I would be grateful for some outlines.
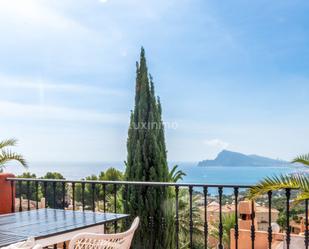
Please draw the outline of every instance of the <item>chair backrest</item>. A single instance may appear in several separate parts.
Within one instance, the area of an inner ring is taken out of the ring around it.
[[[20,242],[16,243],[10,245],[5,247],[1,247],[0,249],[42,249],[42,246],[39,244],[36,245],[35,243],[35,239],[32,237],[29,238],[25,241]]]
[[[36,245],[31,249],[43,249],[42,245],[38,244]]]
[[[135,232],[138,227],[139,223],[139,217],[136,217],[133,222],[130,229],[125,232],[121,233],[111,234],[102,234],[86,233],[82,233],[75,236],[71,240],[69,245],[69,249],[130,249],[131,243]]]

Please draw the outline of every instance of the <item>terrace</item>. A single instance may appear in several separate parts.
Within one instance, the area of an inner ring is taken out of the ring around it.
[[[53,179],[35,179],[7,177],[3,183],[7,190],[5,194],[8,200],[2,208],[5,212],[22,212],[34,209],[51,208],[69,210],[78,210],[83,212],[110,213],[124,213],[123,207],[129,202],[126,196],[128,188],[135,188],[142,193],[152,188],[168,189],[172,194],[167,203],[172,212],[174,223],[172,228],[166,227],[166,222],[163,218],[159,224],[154,224],[155,217],[150,216],[141,221],[146,223],[153,240],[157,236],[152,233],[154,226],[158,225],[165,230],[170,229],[166,232],[175,242],[175,248],[196,248],[267,249],[296,249],[308,248],[308,201],[303,203],[305,210],[302,220],[299,224],[300,229],[291,229],[291,225],[295,226],[295,222],[292,218],[292,211],[294,207],[290,205],[291,194],[295,194],[298,190],[284,189],[280,192],[284,194],[285,202],[283,207],[285,216],[285,223],[283,227],[277,226],[278,212],[272,206],[274,194],[269,192],[263,204],[245,201],[245,191],[251,186],[193,184],[179,183],[155,182],[102,181],[77,181]],[[134,217],[130,216],[124,219],[104,224],[104,233],[111,233],[126,230]],[[234,219],[233,226],[230,230],[226,230],[225,218],[227,213],[233,214]],[[64,241],[51,246],[61,248],[66,248],[68,244]],[[225,192],[230,198],[231,202],[227,204]],[[198,215],[202,223],[196,221]],[[185,206],[179,204],[185,202]]]
[[[31,0],[0,0],[0,118],[0,249],[130,249],[205,249],[309,249],[308,219],[309,181],[309,104],[308,100],[309,86],[309,1],[279,1],[149,0],[69,0],[65,1]],[[83,237],[86,242],[82,245],[75,243],[74,237],[86,234],[93,238]]]

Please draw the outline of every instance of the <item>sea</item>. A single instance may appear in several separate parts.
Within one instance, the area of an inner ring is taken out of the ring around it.
[[[227,185],[254,185],[264,178],[284,174],[309,173],[308,169],[302,166],[296,165],[273,167],[254,167],[250,166],[246,167],[225,167],[221,166],[203,167],[197,166],[198,162],[169,162],[169,168],[173,167],[174,165],[178,165],[179,169],[186,173],[182,181],[184,183],[214,184]],[[25,170],[21,167],[17,165],[10,165],[4,170],[7,172],[11,172],[17,175],[19,175],[27,171],[36,174],[37,177],[43,176],[48,172],[60,172],[67,180],[79,180],[91,175],[97,175],[102,171],[104,171],[110,167],[113,167],[121,171],[125,170],[124,162],[45,162],[30,162],[28,170]],[[224,189],[224,193],[229,194],[232,189]],[[209,191],[213,194],[218,190],[214,189]]]

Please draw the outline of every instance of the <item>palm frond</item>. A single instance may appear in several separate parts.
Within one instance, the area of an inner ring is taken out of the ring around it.
[[[17,161],[25,167],[28,168],[27,163],[23,156],[19,154],[12,152],[9,150],[3,150],[2,148],[0,155],[0,168],[3,168],[7,162],[14,160]]]
[[[179,180],[183,180],[183,176],[187,176],[186,175],[182,170],[178,170],[178,165],[175,165],[169,173],[169,181],[174,182],[178,182]]]
[[[260,183],[253,187],[249,189],[248,196],[249,199],[254,199],[260,196],[265,194],[270,191],[274,191],[282,189],[288,189],[286,188],[292,189],[296,189],[300,188],[301,185],[304,184],[303,179],[304,181],[303,177],[297,177],[289,175],[282,175],[280,176],[268,177],[261,181]]]
[[[185,173],[181,171],[177,171],[173,178],[174,182],[178,182],[179,180],[183,180],[183,176],[187,176],[186,175]]]
[[[0,141],[0,149],[2,149],[8,146],[15,146],[17,144],[17,140],[13,138],[14,139],[7,139]]]
[[[174,165],[172,169],[169,173],[169,177],[171,180],[173,176],[178,167],[178,165]]]
[[[295,179],[295,181],[298,181],[300,187],[299,188],[299,192],[296,197],[293,201],[293,205],[295,205],[299,204],[299,203],[309,199],[309,180],[308,176],[300,175],[302,174],[298,174],[292,177],[296,178]]]
[[[268,177],[255,186],[249,189],[248,194],[248,199],[254,199],[260,196],[265,194],[270,191],[274,191],[284,189],[299,189],[299,194],[293,199],[294,204],[309,199],[309,179],[308,175],[298,174],[292,175],[285,175],[270,177]],[[291,163],[300,163],[306,166],[309,166],[309,154],[305,154],[297,157]]]
[[[291,176],[294,180],[294,181],[298,183],[299,187],[300,190],[306,192],[308,192],[309,194],[309,180],[308,175],[304,175],[299,173],[300,174],[295,174],[292,176]]]
[[[307,192],[300,192],[293,201],[293,205],[296,205],[304,201],[309,199],[309,193]]]
[[[309,154],[304,154],[306,155],[301,155],[292,160],[292,163],[300,163],[306,166],[309,166]]]

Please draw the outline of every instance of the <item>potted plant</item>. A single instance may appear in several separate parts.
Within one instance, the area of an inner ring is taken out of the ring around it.
[[[11,183],[5,180],[9,177],[14,177],[14,175],[10,173],[3,172],[3,171],[9,161],[16,161],[20,163],[23,167],[27,167],[27,164],[25,160],[22,155],[19,154],[14,152],[9,148],[16,145],[18,140],[14,139],[6,139],[8,140],[4,140],[0,141],[0,214],[9,213],[12,209],[11,204],[15,205],[15,197],[12,201],[12,196],[15,196],[15,186],[11,187]]]

